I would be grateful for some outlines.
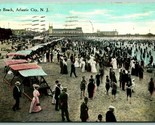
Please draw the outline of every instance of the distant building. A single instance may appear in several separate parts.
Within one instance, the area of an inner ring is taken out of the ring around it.
[[[118,34],[118,32],[116,31],[97,31],[97,36],[117,36]]]
[[[71,30],[71,28],[65,29],[66,28],[62,29],[53,29],[53,26],[49,26],[49,31],[48,29],[49,35],[56,36],[83,36],[83,32],[81,27],[72,28]]]
[[[12,32],[14,35],[22,35],[26,33],[26,29],[13,29]]]

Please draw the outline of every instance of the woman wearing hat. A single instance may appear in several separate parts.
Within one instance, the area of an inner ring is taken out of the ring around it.
[[[95,81],[92,75],[91,74],[89,81],[87,89],[88,91],[88,97],[91,99],[93,99],[95,88]]]
[[[33,97],[30,107],[29,113],[30,113],[34,112],[32,113],[38,112],[42,110],[40,104],[39,98],[40,94],[38,90],[39,86],[40,85],[34,84],[33,85],[34,90],[33,93]]]

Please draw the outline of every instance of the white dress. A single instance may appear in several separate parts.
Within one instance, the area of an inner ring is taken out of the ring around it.
[[[40,94],[38,90],[34,89],[33,94],[33,99],[32,99],[29,111],[29,113],[36,112],[38,112],[42,110],[41,106],[39,105],[40,103],[39,98]]]
[[[91,63],[91,72],[93,73],[97,73],[96,65],[96,61],[93,60]]]
[[[80,60],[80,66],[81,68],[81,64],[83,60],[83,57],[81,57]]]
[[[46,55],[46,53],[44,53],[43,60],[43,62],[47,62]]]
[[[112,58],[111,62],[113,69],[117,69],[117,62],[116,58]]]
[[[76,68],[79,67],[80,67],[79,60],[79,58],[75,58],[75,63],[74,64]]]
[[[55,84],[52,90],[53,93],[52,104],[56,104],[55,95],[55,89],[57,85]]]
[[[132,60],[131,61],[131,68],[135,68],[135,63],[134,62],[136,61]]]
[[[82,61],[81,64],[81,68],[82,72],[85,72],[85,61]]]

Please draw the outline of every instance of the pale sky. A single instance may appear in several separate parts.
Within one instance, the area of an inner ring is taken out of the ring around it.
[[[80,1],[72,2],[65,2],[59,1],[50,2],[47,0],[43,2],[34,2],[21,3],[13,2],[10,4],[8,0],[4,2],[1,1],[0,6],[0,27],[5,28],[19,29],[26,28],[44,28],[48,29],[49,24],[53,25],[54,28],[69,28],[82,27],[84,32],[96,32],[97,30],[104,31],[110,31],[117,30],[119,34],[125,34],[129,33],[133,34],[137,33],[141,34],[145,34],[150,32],[155,34],[155,2],[150,1],[138,2],[130,1],[119,2],[118,0],[110,2],[100,1],[94,1],[88,2],[89,0],[84,2]],[[16,11],[21,8],[28,11]],[[9,9],[12,8],[12,11],[7,12],[5,9]],[[38,10],[37,12],[33,10]],[[48,9],[48,12],[45,11]]]

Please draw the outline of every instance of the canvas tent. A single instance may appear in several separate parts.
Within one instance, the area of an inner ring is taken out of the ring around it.
[[[40,86],[39,90],[41,93],[41,95],[45,94],[47,95],[51,95],[52,93],[52,89],[51,91],[50,87],[46,81],[44,77],[45,76],[47,75],[41,67],[35,63],[20,63],[22,64],[18,64],[8,65],[9,68],[12,72],[12,77],[7,77],[7,72],[3,79],[4,81],[5,82],[9,84],[11,86],[12,86],[15,80],[18,79],[22,84],[22,91],[24,95],[30,99],[32,99],[33,96],[32,95],[33,88],[32,85],[35,84],[39,84]],[[7,61],[7,65],[8,63],[10,61]],[[15,62],[17,61],[13,61],[11,62]],[[9,78],[11,79],[8,79]]]

